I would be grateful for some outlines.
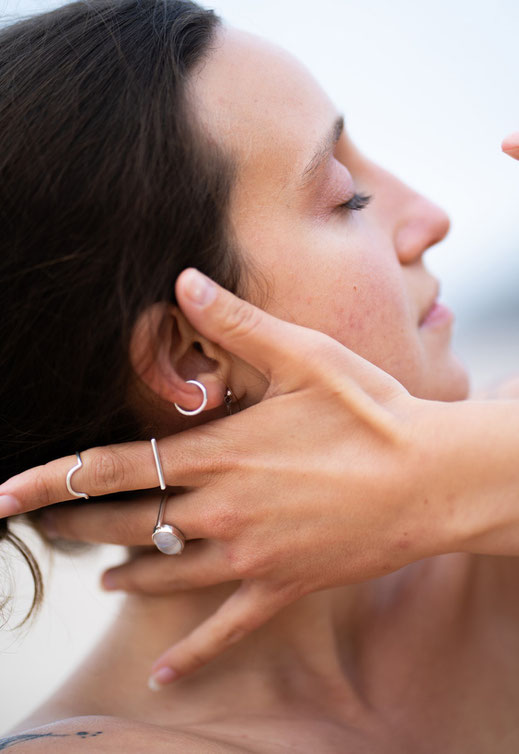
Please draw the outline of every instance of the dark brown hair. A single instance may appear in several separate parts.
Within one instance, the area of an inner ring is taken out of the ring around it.
[[[0,334],[0,456],[2,481],[22,470],[80,449],[139,437],[139,425],[126,400],[132,373],[128,355],[129,337],[139,313],[155,301],[174,301],[174,281],[184,267],[194,266],[235,292],[239,281],[237,258],[230,241],[226,213],[234,166],[230,156],[221,154],[202,132],[185,96],[188,74],[210,51],[220,19],[189,0],[85,0],[11,25],[0,32],[0,281],[3,289]],[[36,578],[35,604],[41,596],[41,576],[32,555],[8,529],[6,520],[0,522],[0,536],[20,547]]]

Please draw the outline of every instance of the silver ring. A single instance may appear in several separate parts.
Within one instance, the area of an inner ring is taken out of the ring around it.
[[[163,523],[163,515],[168,496],[164,494],[161,499],[158,514],[157,521],[152,534],[152,540],[159,551],[168,555],[177,555],[182,553],[185,543],[185,535],[175,526]]]
[[[182,553],[186,541],[183,533],[175,526],[163,523],[163,516],[168,496],[167,494],[163,494],[160,502],[157,520],[152,535],[152,540],[159,551],[168,555],[177,555]],[[162,467],[155,437],[151,441],[159,482],[159,486],[163,491],[166,487]]]
[[[67,474],[66,479],[66,485],[69,492],[72,496],[79,498],[89,499],[89,495],[85,493],[81,492],[76,492],[73,488],[71,482],[73,474],[83,466],[79,451],[76,451],[77,464],[70,469]]]
[[[176,403],[174,403],[175,408],[182,414],[186,416],[193,416],[198,414],[202,412],[206,406],[208,400],[207,391],[204,385],[200,382],[196,380],[187,380],[185,384],[194,384],[201,390],[202,394],[202,401],[200,405],[196,409],[192,410],[187,410],[182,408]]]

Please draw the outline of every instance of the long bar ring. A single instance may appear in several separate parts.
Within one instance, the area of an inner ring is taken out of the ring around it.
[[[76,450],[77,464],[70,469],[67,474],[66,479],[66,485],[69,492],[72,496],[79,498],[89,499],[89,495],[82,492],[78,492],[73,489],[71,481],[73,474],[83,466],[79,451]]]
[[[152,539],[158,550],[167,555],[177,555],[182,553],[185,543],[185,535],[175,526],[163,523],[163,516],[168,496],[165,492],[161,497],[157,519],[152,535]],[[152,437],[151,442],[160,488],[164,491],[166,487],[156,439]]]

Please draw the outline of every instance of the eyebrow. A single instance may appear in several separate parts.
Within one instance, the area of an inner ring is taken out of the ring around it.
[[[340,138],[345,126],[344,116],[340,115],[334,122],[331,130],[320,143],[315,153],[305,168],[302,174],[301,183],[302,188],[306,187],[312,180],[324,161],[329,157]]]

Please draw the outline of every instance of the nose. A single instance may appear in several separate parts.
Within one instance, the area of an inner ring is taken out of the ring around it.
[[[410,264],[417,260],[432,246],[445,238],[450,228],[450,219],[444,210],[429,200],[405,187],[408,196],[403,197],[394,231],[394,244],[401,264]]]

